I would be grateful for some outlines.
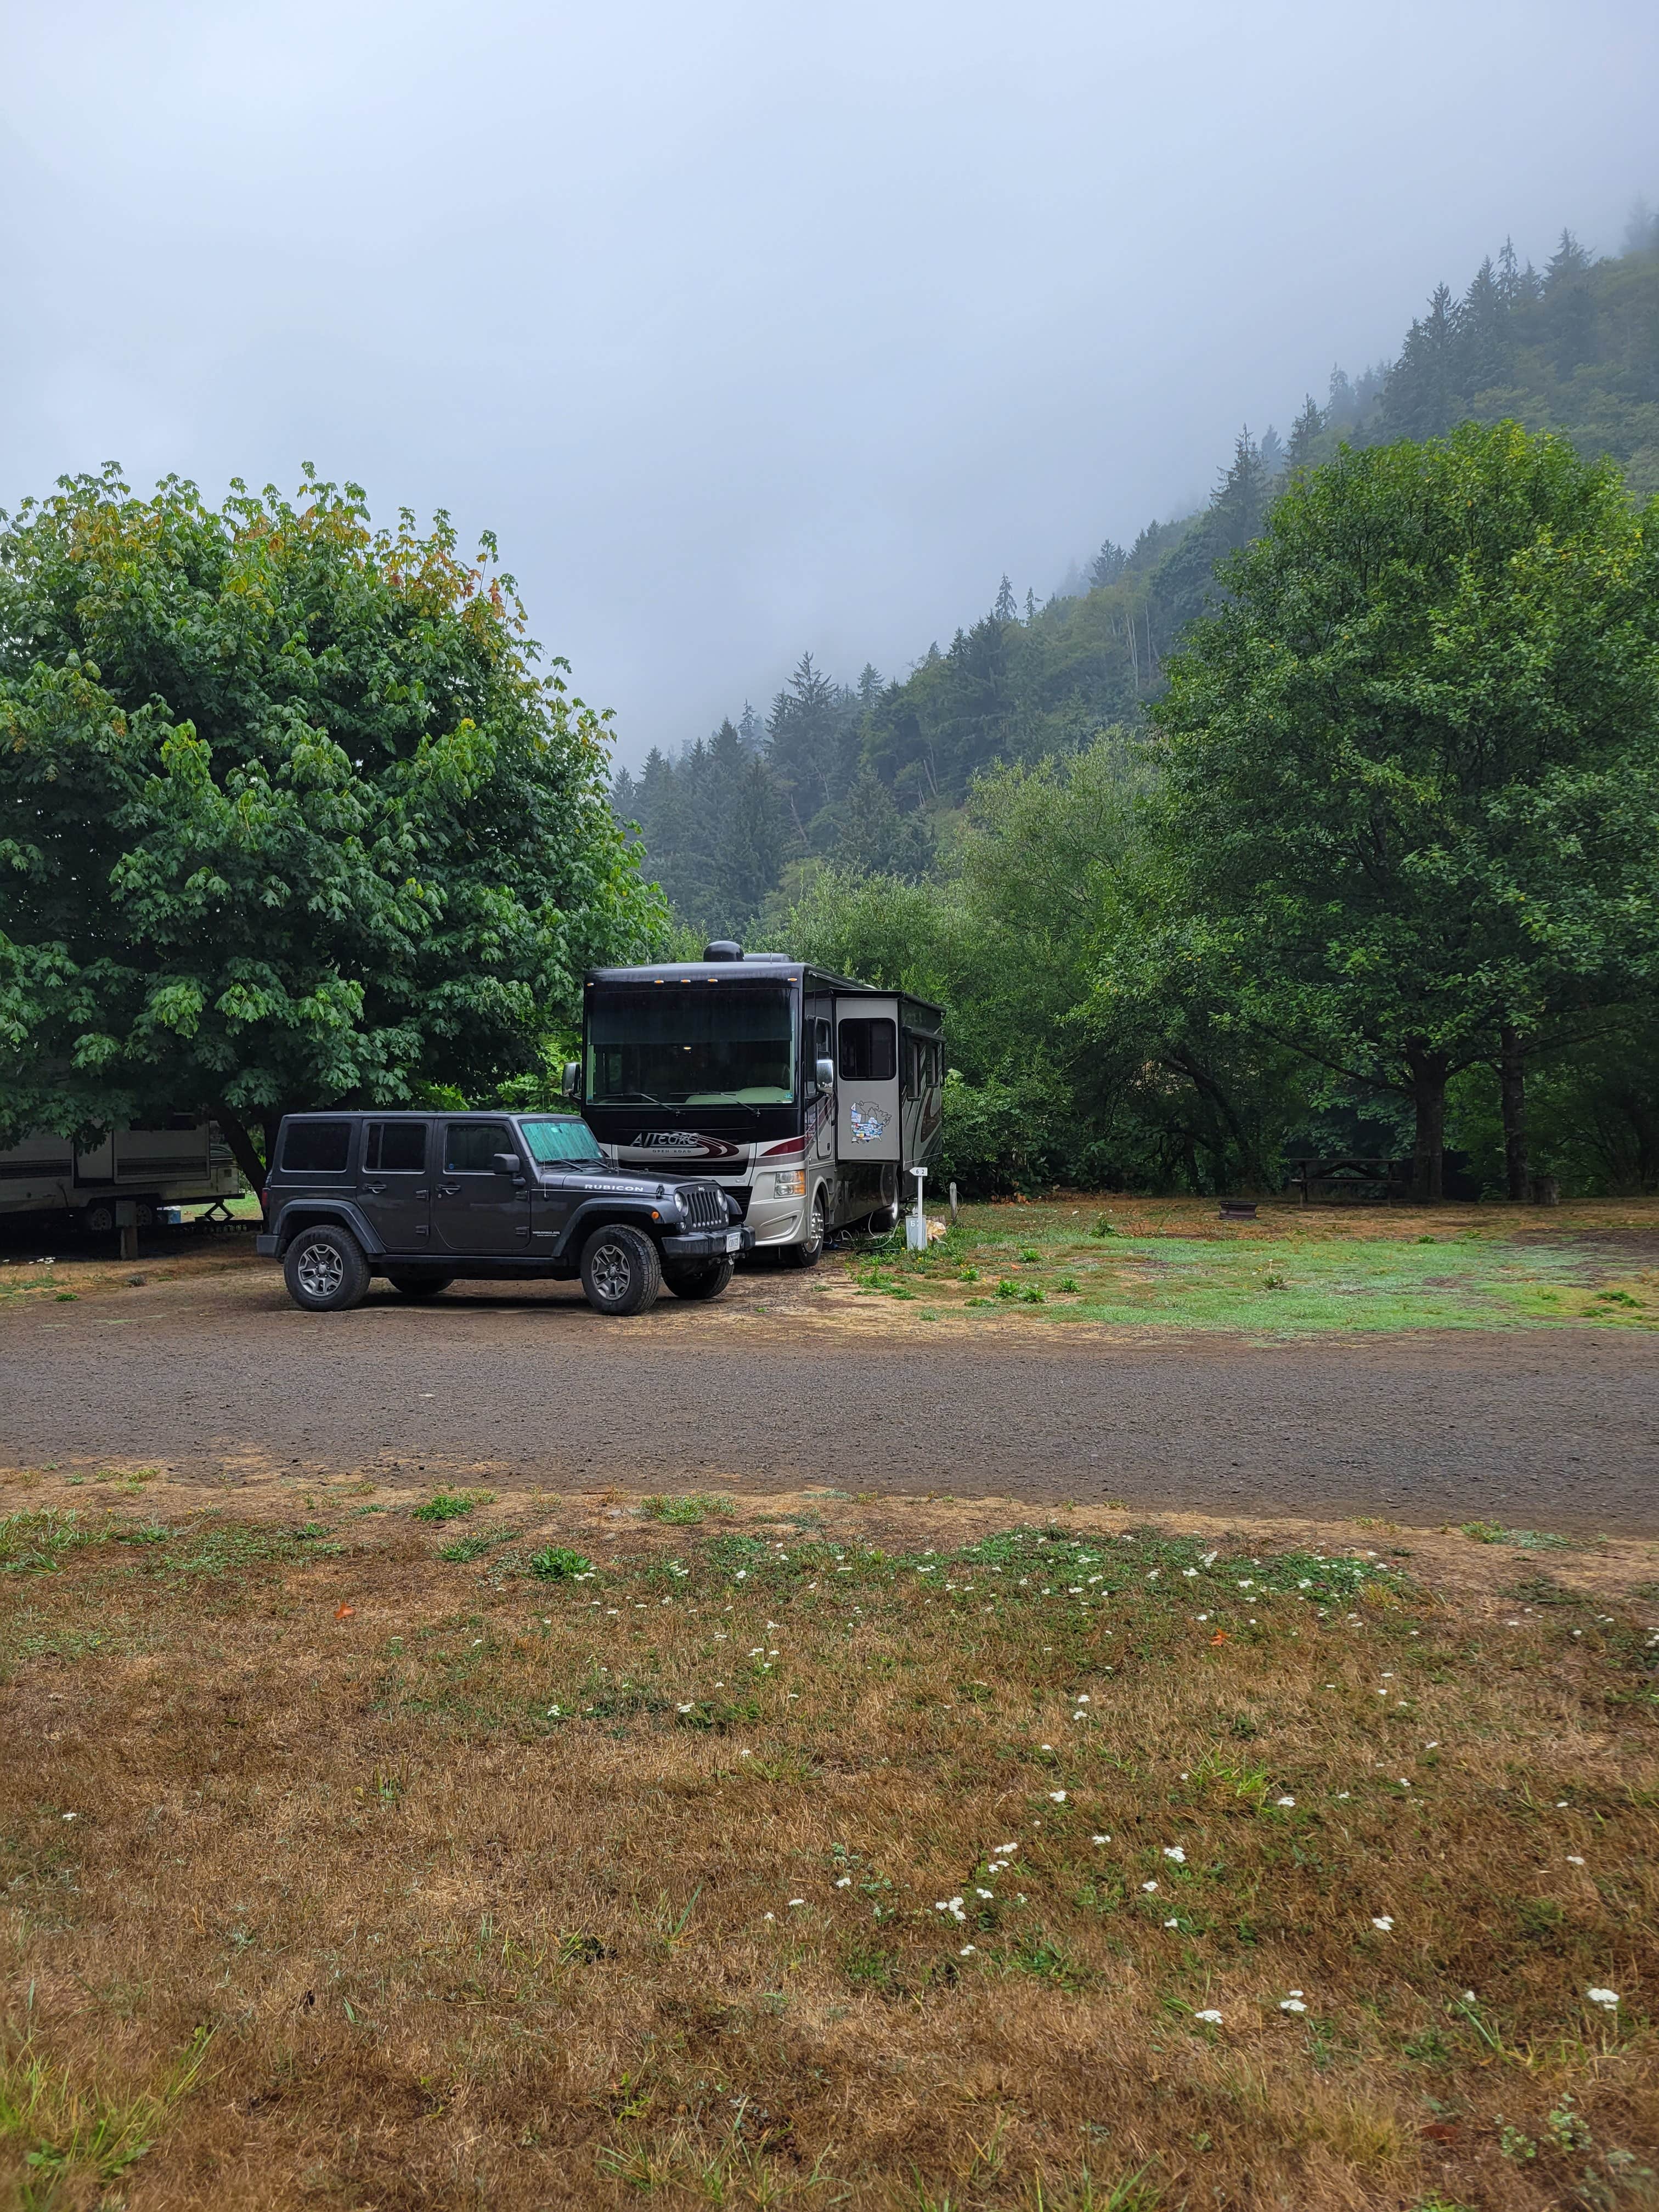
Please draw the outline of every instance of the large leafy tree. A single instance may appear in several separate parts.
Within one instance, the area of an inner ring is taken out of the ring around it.
[[[1583,464],[1563,439],[1466,425],[1448,440],[1349,451],[1291,483],[1261,538],[1224,568],[1228,603],[1194,625],[1154,715],[1166,786],[1164,830],[1188,911],[1243,1022],[1360,1081],[1401,1090],[1415,1104],[1417,1189],[1440,1194],[1446,1084],[1454,1071],[1492,1056],[1501,1033],[1542,1030],[1570,1010],[1648,989],[1659,914],[1659,508],[1636,509],[1613,465]]]
[[[476,1089],[532,1064],[544,1028],[574,1008],[585,963],[645,948],[663,915],[605,802],[605,720],[567,692],[560,661],[541,674],[511,580],[495,570],[491,543],[469,564],[445,516],[423,535],[406,512],[392,532],[372,529],[360,490],[307,479],[295,501],[237,486],[220,509],[176,478],[135,498],[112,467],[0,520],[0,1144],[32,1125],[89,1133],[116,1121],[186,1110],[213,1113],[256,1184],[283,1112],[340,1102],[395,1103],[431,1082]]]

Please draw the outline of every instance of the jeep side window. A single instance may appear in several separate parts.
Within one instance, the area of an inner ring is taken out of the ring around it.
[[[503,1152],[517,1154],[517,1146],[507,1124],[450,1123],[446,1128],[445,1174],[492,1174],[494,1156]]]
[[[890,1018],[863,1018],[842,1019],[839,1027],[841,1079],[849,1082],[868,1082],[892,1080],[896,1070],[896,1024]]]
[[[342,1174],[346,1169],[350,1148],[351,1124],[347,1121],[302,1121],[289,1122],[283,1139],[282,1165],[287,1172]]]
[[[366,1130],[362,1169],[368,1173],[394,1172],[420,1172],[424,1169],[426,1152],[426,1124],[420,1121],[370,1122]]]

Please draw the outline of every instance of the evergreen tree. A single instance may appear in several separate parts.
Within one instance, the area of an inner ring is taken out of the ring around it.
[[[810,825],[818,813],[834,802],[840,758],[836,686],[814,665],[811,651],[804,653],[787,686],[776,695],[768,725],[768,760],[782,791],[798,844],[803,850],[811,849]]]
[[[1002,577],[993,610],[994,618],[1002,623],[1012,623],[1018,620],[1018,605],[1010,579],[1005,571]]]
[[[1293,422],[1291,433],[1285,451],[1285,472],[1289,475],[1311,465],[1316,459],[1326,426],[1325,417],[1312,395],[1309,394]]]
[[[1103,544],[1091,565],[1088,581],[1094,589],[1106,588],[1118,582],[1128,565],[1129,555],[1123,547],[1109,538]]]

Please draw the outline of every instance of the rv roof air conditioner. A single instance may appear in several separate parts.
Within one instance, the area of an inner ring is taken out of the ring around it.
[[[705,945],[702,957],[705,962],[741,962],[744,957],[744,949],[740,944],[732,940],[714,940]]]

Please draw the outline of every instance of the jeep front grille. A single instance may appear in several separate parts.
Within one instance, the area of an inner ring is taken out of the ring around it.
[[[705,1181],[682,1184],[681,1194],[686,1210],[687,1224],[691,1229],[698,1231],[724,1228],[726,1224],[726,1213],[723,1194],[718,1185]]]

